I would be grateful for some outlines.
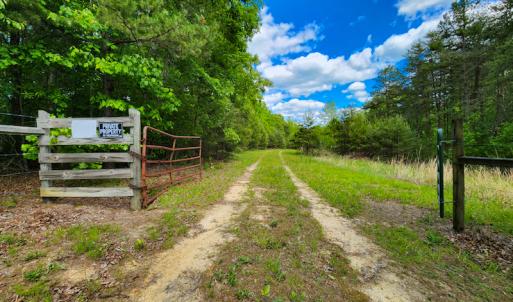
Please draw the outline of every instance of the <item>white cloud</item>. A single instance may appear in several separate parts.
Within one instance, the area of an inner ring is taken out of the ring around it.
[[[404,16],[408,18],[416,18],[420,14],[424,14],[428,12],[433,10],[437,11],[441,9],[447,9],[451,4],[455,0],[401,0],[395,5],[398,9],[398,15]]]
[[[368,92],[367,92],[365,83],[361,82],[357,81],[359,82],[354,82],[350,85],[349,85],[347,89],[342,91],[344,93],[348,95],[347,97],[349,98],[353,98],[361,102],[366,102],[370,100],[371,98]]]
[[[408,32],[401,34],[396,34],[391,36],[381,45],[374,49],[375,61],[387,64],[392,64],[402,59],[412,45],[416,42],[425,37],[430,32],[436,29],[440,21],[440,18],[425,21],[416,28],[411,28]]]
[[[256,68],[264,77],[272,81],[274,87],[265,93],[263,100],[272,111],[292,119],[299,120],[304,116],[305,112],[310,112],[315,116],[321,116],[324,103],[316,100],[299,98],[306,98],[313,93],[332,90],[337,85],[351,84],[343,91],[347,96],[360,102],[366,102],[371,98],[363,81],[375,78],[379,70],[387,64],[394,64],[403,59],[409,48],[417,41],[426,37],[428,33],[436,28],[441,17],[424,21],[417,27],[411,29],[404,33],[392,35],[381,44],[373,49],[369,47],[347,56],[330,57],[320,52],[300,53],[310,51],[308,43],[318,39],[318,26],[306,27],[298,33],[291,32],[293,25],[288,23],[276,24],[265,6],[261,11],[262,25],[260,31],[249,44],[249,51],[260,56],[261,62]],[[370,44],[372,35],[367,37]],[[406,4],[406,0],[401,0],[400,3]],[[292,54],[301,54],[293,58]]]
[[[316,100],[301,100],[296,98],[288,101],[279,103],[272,107],[272,111],[275,113],[281,114],[287,118],[290,118],[296,120],[300,120],[307,113],[311,114],[315,117],[320,115],[325,105],[324,103]]]
[[[291,96],[307,96],[315,92],[331,90],[334,84],[345,84],[354,81],[364,80],[375,77],[377,70],[372,61],[372,51],[369,47],[359,52],[355,53],[346,59],[342,56],[331,59],[326,55],[316,52],[290,60],[280,65],[265,66],[260,69],[264,77],[270,80],[274,83],[274,88],[287,91]]]
[[[258,56],[262,63],[266,64],[270,64],[270,59],[274,57],[295,53],[307,52],[312,49],[306,43],[319,39],[317,37],[319,30],[318,26],[313,23],[305,26],[304,29],[296,33],[292,32],[294,25],[290,23],[275,23],[273,17],[269,12],[266,6],[260,11],[261,25],[259,32],[255,34],[248,44],[248,50],[250,53]]]
[[[280,102],[287,97],[287,95],[281,92],[278,92],[274,93],[270,93],[264,94],[263,99],[263,101],[268,105],[266,106],[271,107]]]
[[[368,43],[372,43],[373,39],[372,33],[371,35],[370,33],[367,37],[367,41]]]

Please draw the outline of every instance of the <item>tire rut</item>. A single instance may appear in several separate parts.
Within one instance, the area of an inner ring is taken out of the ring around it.
[[[189,231],[187,237],[177,244],[173,248],[158,255],[150,268],[148,276],[145,282],[146,286],[142,290],[133,294],[134,301],[203,301],[200,289],[201,275],[212,263],[222,245],[234,239],[226,230],[233,216],[240,215],[245,208],[241,201],[248,189],[249,179],[259,163],[257,162],[247,168],[242,176],[233,184],[225,195],[222,201],[208,210],[196,228]]]
[[[410,278],[400,277],[388,267],[388,261],[384,252],[370,240],[357,232],[355,224],[349,219],[345,218],[339,214],[339,210],[330,206],[320,198],[318,194],[296,176],[287,165],[283,164],[285,168],[300,194],[305,199],[309,201],[311,209],[312,215],[321,225],[327,239],[343,249],[349,259],[351,267],[359,273],[362,284],[360,290],[369,296],[372,301],[425,301],[424,295],[417,290],[421,286],[417,281]]]

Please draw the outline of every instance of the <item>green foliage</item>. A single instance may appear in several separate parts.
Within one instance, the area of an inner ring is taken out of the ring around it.
[[[400,116],[393,116],[375,120],[371,123],[367,133],[366,143],[364,143],[365,153],[372,157],[396,158],[409,155],[415,149],[415,135],[408,124],[405,119]]]
[[[508,0],[498,1],[485,10],[479,9],[480,1],[465,0],[455,2],[451,11],[445,14],[437,29],[430,33],[427,40],[413,45],[407,55],[407,65],[403,70],[390,66],[381,71],[377,79],[377,88],[373,94],[372,100],[365,105],[370,119],[389,117],[400,115],[405,119],[418,139],[410,150],[398,150],[408,155],[423,158],[434,157],[434,134],[436,128],[443,128],[445,133],[452,133],[452,119],[463,118],[465,122],[466,153],[475,156],[502,157],[513,157],[513,143],[511,125],[513,121],[513,73],[511,69],[513,62],[513,24],[511,14],[513,3]]]
[[[280,116],[272,114],[262,101],[262,91],[271,84],[262,78],[254,68],[257,62],[256,58],[247,52],[247,42],[259,27],[258,13],[260,1],[176,1],[153,0],[144,2],[111,0],[97,1],[63,0],[39,1],[26,0],[12,1],[0,0],[0,30],[2,34],[0,46],[0,74],[5,81],[0,82],[0,108],[15,114],[37,115],[37,109],[44,109],[57,116],[123,116],[130,107],[141,111],[143,125],[149,125],[178,134],[201,135],[204,139],[204,155],[223,158],[238,147],[246,148],[285,147],[291,132],[291,125]],[[23,151],[28,159],[35,159],[33,146],[27,146]],[[19,152],[20,140],[15,147]],[[17,123],[14,119],[5,123]]]
[[[305,154],[312,154],[312,152],[320,146],[320,138],[319,136],[318,127],[314,126],[314,118],[306,114],[304,122],[297,131],[292,139],[292,143],[294,147],[301,150]]]

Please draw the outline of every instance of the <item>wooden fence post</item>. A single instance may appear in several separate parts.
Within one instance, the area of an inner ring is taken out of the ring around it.
[[[47,126],[50,116],[47,112],[42,110],[38,110],[37,127],[42,128],[44,132],[42,136],[39,137],[39,142],[46,140],[51,140],[50,133],[51,129]],[[40,142],[39,147],[39,157],[40,159],[47,156],[51,153],[51,147],[47,145],[42,145]],[[52,170],[52,163],[40,163],[40,173],[50,171]],[[41,180],[41,188],[48,188],[52,186],[52,182],[49,180]],[[48,202],[52,201],[52,197],[42,197],[43,202]]]
[[[464,210],[465,202],[464,198],[465,196],[464,192],[465,188],[464,173],[464,165],[460,159],[460,158],[464,156],[464,147],[463,124],[463,119],[457,119],[453,121],[453,127],[454,151],[452,167],[453,169],[453,203],[454,201],[453,210],[453,229],[457,232],[462,232],[464,229]]]
[[[140,113],[138,110],[130,108],[129,111],[129,115],[133,120],[134,126],[130,129],[133,139],[133,143],[130,147],[130,151],[134,154],[134,159],[130,166],[132,170],[133,174],[132,185],[133,183],[133,196],[131,199],[131,208],[134,210],[140,210],[142,206],[141,203],[141,157],[140,159],[141,151],[140,143],[141,139],[141,132]]]

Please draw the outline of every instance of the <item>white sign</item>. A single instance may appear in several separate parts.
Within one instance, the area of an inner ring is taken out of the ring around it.
[[[73,120],[72,118],[71,124],[72,134],[72,138],[96,138],[97,136],[97,121],[95,120]]]

